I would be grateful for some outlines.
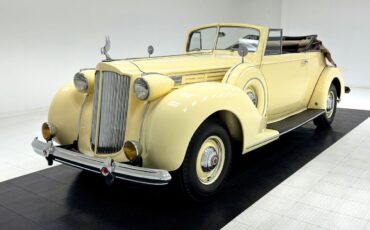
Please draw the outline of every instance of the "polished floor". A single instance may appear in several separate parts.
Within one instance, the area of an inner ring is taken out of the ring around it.
[[[0,150],[0,159],[4,166],[0,170],[0,205],[0,229],[219,229],[225,226],[225,229],[360,229],[369,228],[365,210],[370,194],[366,182],[362,177],[370,174],[365,170],[370,164],[368,160],[368,150],[369,122],[370,111],[349,109],[339,109],[333,128],[328,130],[318,130],[310,123],[284,136],[280,139],[239,159],[234,166],[230,179],[221,194],[212,201],[202,204],[197,204],[186,201],[173,186],[163,187],[148,187],[118,181],[109,188],[100,176],[61,165],[47,168],[45,160],[33,153],[29,144],[34,136],[39,135],[39,123],[46,119],[45,111],[36,112],[31,115],[22,115],[0,120]],[[348,96],[348,101],[353,100],[347,105],[357,108],[370,110],[370,91],[353,90],[352,97]],[[369,99],[363,99],[365,93]],[[347,162],[342,159],[352,160]]]
[[[230,222],[224,229],[346,229],[370,229],[370,117],[352,131],[331,146],[277,186]]]
[[[33,173],[0,183],[0,228],[7,229],[74,229],[86,228],[93,229],[143,228],[162,229],[219,229],[250,207],[284,181],[341,138],[358,125],[369,117],[370,111],[339,109],[332,129],[326,130],[317,130],[311,123],[284,136],[280,139],[243,157],[235,164],[231,177],[224,190],[212,201],[202,204],[197,204],[186,201],[172,186],[162,187],[141,186],[120,181],[108,187],[99,175],[88,173],[61,165]],[[243,225],[247,230],[249,225]]]

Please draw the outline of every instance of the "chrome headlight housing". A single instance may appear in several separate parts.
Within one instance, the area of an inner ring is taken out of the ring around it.
[[[88,80],[86,76],[80,72],[79,72],[75,74],[74,79],[74,83],[75,87],[79,92],[83,93],[87,93],[88,89]]]
[[[149,95],[149,85],[147,81],[144,78],[140,77],[134,81],[134,90],[135,94],[140,100],[144,100],[148,99]]]

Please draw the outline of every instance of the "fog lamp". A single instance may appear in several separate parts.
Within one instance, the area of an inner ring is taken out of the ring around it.
[[[42,134],[45,140],[48,141],[52,140],[52,139],[55,135],[56,131],[55,127],[49,122],[44,122],[42,125]]]
[[[124,145],[124,152],[126,156],[130,161],[134,161],[140,155],[142,151],[142,147],[141,147],[140,143],[139,143],[135,141],[126,141]]]

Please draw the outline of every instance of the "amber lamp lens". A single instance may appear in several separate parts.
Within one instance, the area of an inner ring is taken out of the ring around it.
[[[46,122],[42,124],[42,134],[45,140],[50,141],[53,137],[53,133],[51,129],[53,128]]]
[[[127,141],[124,145],[124,152],[127,158],[131,161],[135,160],[138,155],[137,149],[135,145],[133,145],[135,144],[129,141]]]

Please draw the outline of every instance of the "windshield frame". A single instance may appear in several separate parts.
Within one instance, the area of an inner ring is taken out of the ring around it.
[[[196,28],[190,31],[188,35],[186,47],[186,52],[212,52],[216,50],[227,51],[235,51],[237,50],[225,49],[216,49],[217,47],[218,40],[219,40],[217,35],[219,34],[221,28],[245,28],[257,31],[258,33],[258,45],[256,51],[250,51],[254,53],[256,52],[260,49],[261,39],[261,30],[258,28],[249,26],[235,25],[209,25],[207,26]],[[192,34],[200,30],[207,29],[209,28],[216,28],[216,31],[212,49],[207,49],[195,50],[189,51],[190,45]]]

